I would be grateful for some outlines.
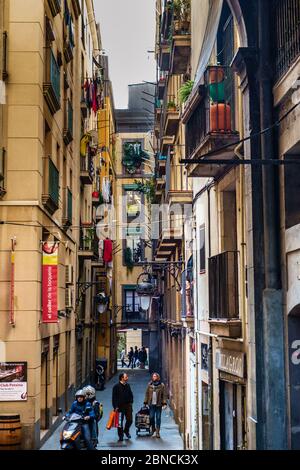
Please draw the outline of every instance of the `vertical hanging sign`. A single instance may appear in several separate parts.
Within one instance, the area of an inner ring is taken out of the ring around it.
[[[58,286],[58,242],[43,242],[42,245],[43,256],[42,277],[42,287],[43,323],[56,323],[58,320],[58,302],[57,298],[58,296],[57,292]]]
[[[15,253],[16,239],[12,237],[11,242],[11,257],[10,261],[11,265],[10,280],[10,301],[9,316],[10,314],[9,322],[11,325],[15,325],[15,314],[14,305],[15,285]]]

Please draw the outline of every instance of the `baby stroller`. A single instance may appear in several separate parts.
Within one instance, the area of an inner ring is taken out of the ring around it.
[[[151,434],[150,417],[149,407],[144,406],[136,413],[135,417],[136,435],[139,436],[139,433],[142,431],[148,432],[149,436]]]

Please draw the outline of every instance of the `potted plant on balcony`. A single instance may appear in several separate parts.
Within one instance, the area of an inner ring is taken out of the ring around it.
[[[173,6],[174,10],[174,27],[175,33],[180,34],[185,34],[189,32],[190,28],[191,8],[191,4],[190,0],[174,0]]]
[[[132,271],[134,266],[133,259],[133,255],[132,251],[130,247],[126,247],[125,249],[124,256],[124,264],[126,265],[127,269],[127,271],[131,272]]]
[[[172,100],[168,102],[167,107],[168,111],[173,112],[171,111],[176,111],[177,107],[175,102],[176,101]]]
[[[194,81],[190,80],[189,80],[183,84],[180,88],[178,94],[179,102],[182,104],[184,104],[188,99],[192,91],[194,85]]]

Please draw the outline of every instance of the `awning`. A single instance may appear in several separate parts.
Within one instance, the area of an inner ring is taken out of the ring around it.
[[[223,0],[211,0],[208,14],[207,23],[206,29],[204,37],[200,55],[196,74],[195,79],[194,90],[196,90],[208,64],[211,56],[216,39],[221,16],[223,4]]]

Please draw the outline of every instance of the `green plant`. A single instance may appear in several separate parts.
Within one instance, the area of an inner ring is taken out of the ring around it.
[[[133,255],[132,251],[130,247],[126,247],[124,253],[124,263],[127,267],[128,271],[132,271],[134,266],[133,259]]]
[[[194,85],[194,81],[189,80],[182,85],[179,90],[178,93],[179,100],[181,104],[185,103],[189,97],[192,91]]]
[[[136,188],[137,186],[137,191],[142,193],[145,194],[148,203],[150,204],[155,202],[155,178],[151,178],[153,179],[147,181],[144,183],[140,181],[136,180],[135,179]]]
[[[174,16],[176,20],[183,21],[190,21],[191,13],[191,0],[174,0],[173,5]]]
[[[168,109],[175,108],[176,108],[176,104],[175,101],[171,100],[172,101],[169,101],[167,105]]]

